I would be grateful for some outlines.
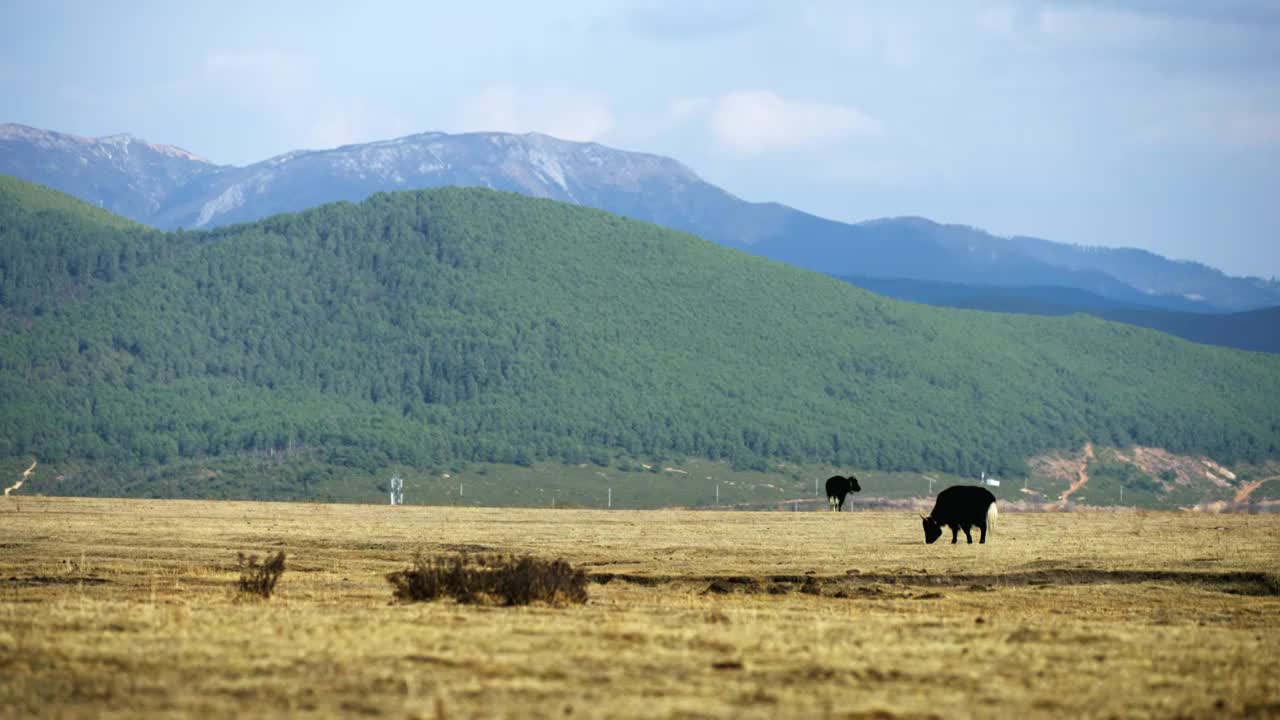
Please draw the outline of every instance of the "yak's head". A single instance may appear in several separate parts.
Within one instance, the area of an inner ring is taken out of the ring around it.
[[[935,542],[942,534],[942,528],[939,522],[931,517],[921,516],[924,530],[926,543],[931,544]]]
[[[857,477],[850,475],[847,479],[851,492],[860,492],[861,490]]]

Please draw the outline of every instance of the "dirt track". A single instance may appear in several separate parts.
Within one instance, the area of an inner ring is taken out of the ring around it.
[[[1092,442],[1087,442],[1083,449],[1083,459],[1079,462],[1079,466],[1077,472],[1077,479],[1064,491],[1060,497],[1060,504],[1065,507],[1068,501],[1070,495],[1076,492],[1085,486],[1089,482],[1089,477],[1086,471],[1088,463],[1094,458],[1094,447]]]
[[[1238,504],[1246,503],[1251,495],[1260,487],[1265,483],[1269,481],[1280,480],[1280,475],[1260,479],[1244,484],[1235,495],[1234,502]]]

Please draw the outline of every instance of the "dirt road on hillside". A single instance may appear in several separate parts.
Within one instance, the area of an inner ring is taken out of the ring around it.
[[[1234,497],[1233,502],[1239,504],[1246,503],[1253,492],[1266,482],[1274,480],[1280,480],[1280,475],[1259,479],[1242,485]]]
[[[1083,458],[1080,463],[1077,473],[1077,479],[1064,491],[1060,497],[1060,504],[1064,507],[1066,506],[1070,495],[1078,491],[1088,483],[1089,477],[1086,470],[1089,462],[1094,459],[1094,447],[1092,442],[1087,442],[1083,449]]]

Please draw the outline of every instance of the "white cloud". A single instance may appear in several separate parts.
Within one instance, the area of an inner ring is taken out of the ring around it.
[[[1017,9],[1011,5],[1001,4],[986,7],[979,11],[975,19],[979,29],[994,35],[1007,35],[1014,31],[1017,15]]]
[[[664,40],[701,40],[735,34],[768,23],[789,10],[789,3],[781,2],[728,3],[718,0],[649,0],[645,2],[620,2],[610,15],[630,30]]]
[[[768,90],[745,90],[726,94],[713,99],[701,98],[680,99],[669,104],[668,113],[676,120],[702,119],[715,143],[724,150],[738,155],[750,155],[821,148],[858,136],[876,135],[881,132],[881,124],[877,119],[853,107],[817,101],[784,98]]]
[[[693,97],[689,98],[678,98],[671,100],[668,104],[667,113],[670,118],[677,122],[684,122],[701,115],[713,104],[712,99],[704,97]]]
[[[214,49],[206,54],[203,66],[210,72],[251,73],[270,76],[296,75],[305,64],[301,56],[295,53],[276,48],[232,49]]]
[[[300,54],[275,48],[252,49],[218,49],[206,54],[203,61],[204,81],[219,92],[254,102],[282,105],[294,101],[309,88],[314,73],[306,57]]]
[[[831,2],[805,6],[800,15],[812,43],[829,47],[840,54],[878,63],[897,71],[909,71],[929,61],[931,47],[938,42],[938,22],[923,22],[918,14],[910,10],[904,11],[893,3],[869,3]],[[928,14],[937,15],[948,11],[951,6],[945,2],[928,4]]]
[[[1215,105],[1207,101],[1202,105],[1178,114],[1165,117],[1141,127],[1135,136],[1138,141],[1152,146],[1170,146],[1189,145],[1234,150],[1255,151],[1280,148],[1280,111]]]
[[[1280,146],[1280,111],[1252,110],[1228,111],[1223,119],[1228,140],[1239,146],[1251,147]]]
[[[1038,29],[1045,38],[1064,44],[1119,49],[1145,47],[1171,43],[1181,23],[1178,19],[1165,16],[1146,14],[1115,8],[1078,6],[1048,6],[1039,10]]]
[[[1179,58],[1197,67],[1207,60],[1220,62],[1224,59],[1233,58],[1260,65],[1274,65],[1274,49],[1278,26],[1275,21],[1250,22],[1246,10],[1214,12],[1212,3],[1203,3],[1203,13],[1192,4],[1185,7],[1150,5],[1117,6],[1059,3],[1041,6],[1034,24],[1041,39],[1062,48],[1132,52],[1147,57],[1167,60]]]
[[[101,93],[80,83],[73,82],[59,87],[57,91],[57,96],[59,100],[70,105],[87,106],[99,105],[105,100]]]
[[[342,105],[328,105],[308,115],[309,124],[303,132],[303,148],[328,148],[387,139],[407,134],[413,131],[395,114],[379,113],[372,110],[362,101],[352,101]]]
[[[304,146],[310,148],[330,148],[378,138],[368,138],[363,134],[359,119],[348,112],[341,110],[336,111],[314,120],[305,132]]]
[[[329,148],[349,144],[378,140],[404,133],[405,125],[397,115],[373,108],[363,97],[336,93],[325,81],[314,58],[301,53],[275,48],[251,48],[247,49],[218,49],[205,54],[198,79],[198,86],[203,93],[238,104],[248,112],[265,114],[266,121],[288,136],[287,145],[279,150],[303,148]]]
[[[615,119],[606,101],[598,96],[562,88],[521,88],[510,85],[494,85],[463,101],[456,123],[459,131],[539,132],[567,140],[593,141],[607,135],[616,125]]]

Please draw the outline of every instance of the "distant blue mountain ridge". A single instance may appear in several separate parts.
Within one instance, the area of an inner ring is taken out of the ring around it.
[[[1079,313],[1169,333],[1195,342],[1246,350],[1280,353],[1280,306],[1232,313],[1209,313],[1160,309],[1145,305],[1124,303],[1075,288],[1055,286],[1004,286],[952,283],[911,279],[844,276],[841,280],[884,296],[923,304],[993,312],[1055,316]]]
[[[580,204],[688,232],[765,257],[833,275],[890,278],[999,287],[1069,287],[1122,304],[1184,312],[1221,313],[1280,306],[1280,282],[1231,276],[1199,263],[1170,260],[1142,250],[1083,247],[1024,237],[1002,238],[968,226],[946,225],[913,216],[849,224],[825,219],[780,204],[748,202],[700,179],[693,171],[671,158],[561,140],[541,134],[476,133],[450,134],[434,132],[325,150],[298,150],[243,167],[217,165],[176,147],[151,144],[128,135],[88,138],[12,124],[0,125],[0,173],[47,185],[143,223],[162,228],[207,228],[252,220],[340,200],[359,201],[376,192],[447,186],[480,186]]]

